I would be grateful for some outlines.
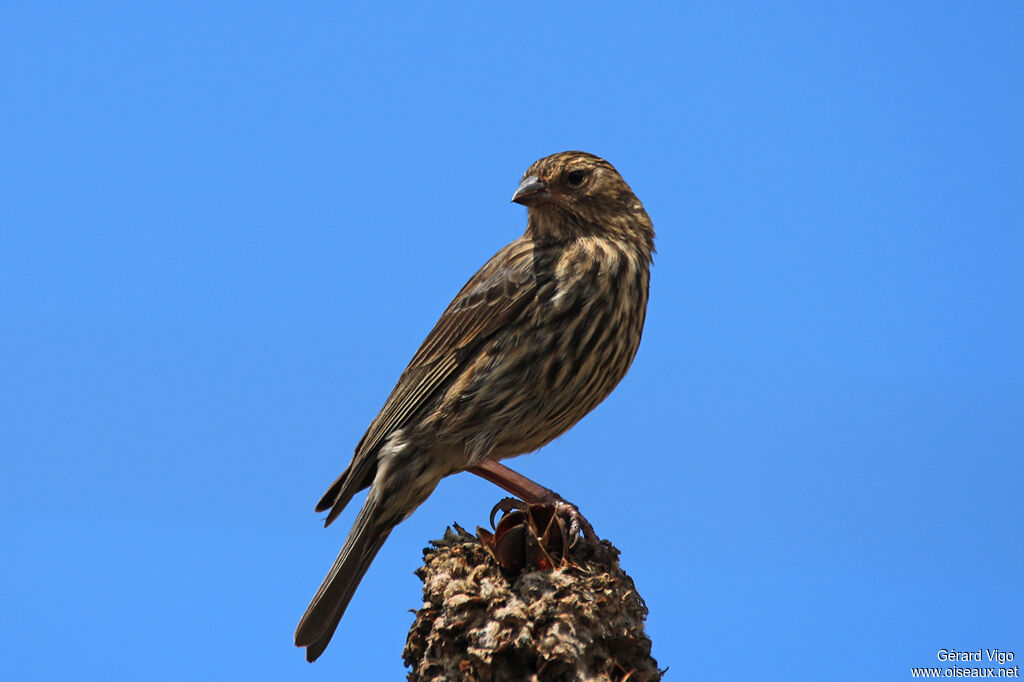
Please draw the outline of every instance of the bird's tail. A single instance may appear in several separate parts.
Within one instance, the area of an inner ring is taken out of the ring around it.
[[[306,647],[306,659],[310,662],[315,661],[327,647],[357,587],[375,556],[392,530],[402,518],[391,515],[384,516],[381,509],[380,496],[371,491],[351,530],[341,551],[299,623],[295,635],[295,646]]]

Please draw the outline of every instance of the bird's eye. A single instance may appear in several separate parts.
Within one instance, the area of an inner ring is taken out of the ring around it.
[[[583,170],[574,170],[568,173],[567,178],[568,184],[573,187],[577,187],[581,185],[587,176],[587,172]]]

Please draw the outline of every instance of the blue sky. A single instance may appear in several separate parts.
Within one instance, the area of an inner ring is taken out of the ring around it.
[[[0,678],[24,680],[403,679],[400,651],[420,598],[419,549],[451,522],[482,524],[501,491],[467,474],[451,477],[391,538],[368,573],[326,655],[312,667],[290,643],[294,626],[342,543],[355,509],[325,532],[312,506],[339,471],[415,349],[458,288],[491,254],[523,231],[526,210],[508,202],[522,172],[535,158],[568,148],[595,152],[616,165],[644,202],[659,232],[647,327],[634,368],[612,396],[568,435],[511,465],[576,501],[602,535],[614,541],[649,608],[654,654],[673,680],[903,680],[943,648],[1024,651],[1024,315],[1024,11],[1019,3],[686,4],[320,4],[35,2],[0,8],[0,358],[0,642]]]

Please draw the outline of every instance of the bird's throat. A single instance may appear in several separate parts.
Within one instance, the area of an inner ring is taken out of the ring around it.
[[[585,227],[577,216],[548,206],[534,208],[530,210],[526,232],[527,236],[539,242],[556,242],[569,240],[581,236],[586,233]]]

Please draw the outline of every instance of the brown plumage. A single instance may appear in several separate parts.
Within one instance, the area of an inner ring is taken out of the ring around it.
[[[651,221],[633,192],[609,163],[591,154],[569,151],[542,158],[528,169],[512,200],[530,208],[525,234],[498,252],[469,281],[450,304],[402,374],[395,388],[356,448],[353,460],[316,506],[316,511],[329,511],[325,524],[333,522],[358,490],[371,489],[339,555],[296,629],[295,644],[307,648],[307,660],[314,661],[326,648],[361,578],[392,529],[427,499],[442,477],[537,449],[561,435],[601,402],[624,376],[638,348],[645,318],[654,234]]]

